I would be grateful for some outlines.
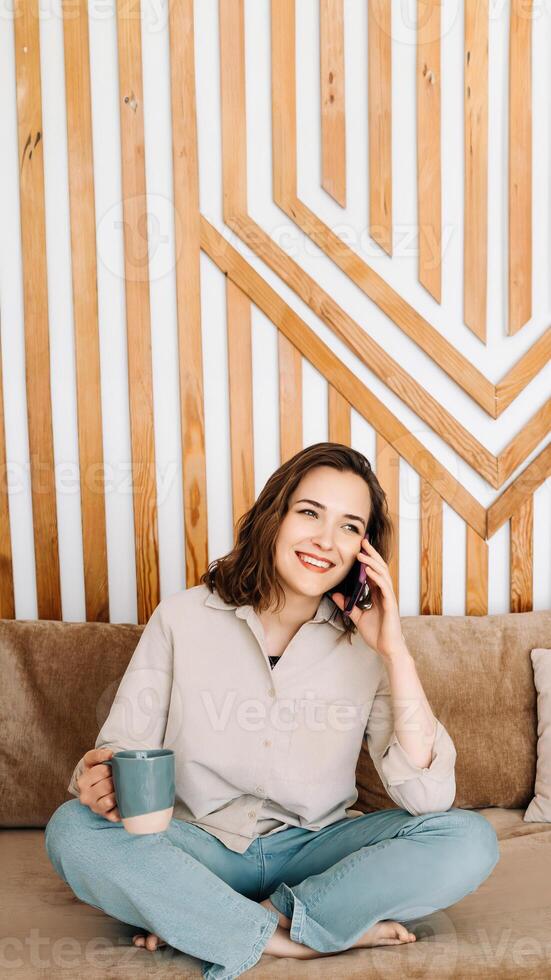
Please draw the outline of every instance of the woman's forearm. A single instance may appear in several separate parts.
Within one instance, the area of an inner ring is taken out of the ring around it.
[[[432,749],[436,734],[437,720],[430,707],[417,672],[415,662],[405,645],[391,657],[385,659],[390,685],[396,735],[401,745],[415,763],[421,767],[429,767],[432,760]]]

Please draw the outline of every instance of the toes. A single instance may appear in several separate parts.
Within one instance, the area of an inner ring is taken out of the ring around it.
[[[145,937],[142,935],[135,935],[133,938],[133,942],[135,946],[142,947],[146,946],[145,945]]]

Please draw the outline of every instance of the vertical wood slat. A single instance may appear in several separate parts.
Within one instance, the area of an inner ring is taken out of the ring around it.
[[[133,490],[138,623],[145,624],[160,601],[159,568],[151,347],[150,303],[147,252],[147,204],[146,195],[140,18],[125,5],[117,4],[118,53],[120,101],[123,214],[127,336]]]
[[[18,7],[14,22],[20,193],[20,219],[22,254],[25,337],[25,361],[27,406],[38,619],[59,620],[62,616],[54,464],[50,377],[44,191],[43,136],[41,109],[41,94],[38,3],[29,0]]]
[[[533,610],[533,495],[527,497],[510,519],[510,612],[527,612]]]
[[[400,458],[396,450],[377,432],[376,437],[376,473],[377,479],[384,491],[387,499],[388,512],[393,528],[393,537],[392,552],[387,563],[391,576],[394,592],[399,603],[399,489],[400,472],[399,463]]]
[[[532,254],[532,141],[531,35],[533,15],[532,0],[511,0],[510,23],[509,120],[509,313],[508,334],[513,335],[531,318]]]
[[[488,25],[489,19],[488,0],[465,0],[465,25],[464,120],[465,131],[464,148],[465,188],[464,209],[464,322],[482,342],[486,342],[487,290],[488,172]]]
[[[467,534],[466,549],[466,615],[470,616],[481,615],[487,615],[488,611],[488,543],[467,524],[466,529]]]
[[[15,619],[15,608],[11,540],[8,495],[8,480],[6,450],[3,389],[1,326],[0,321],[0,619]]]
[[[280,464],[284,463],[303,448],[302,399],[302,360],[301,353],[291,341],[278,330],[279,408],[280,454]]]
[[[417,37],[417,148],[419,243],[419,280],[437,302],[441,301],[441,70],[441,50],[440,46],[441,18],[440,4],[418,0],[417,5],[418,18]]]
[[[63,4],[64,39],[71,244],[79,454],[86,621],[109,622],[109,607],[103,454],[96,253],[96,235],[89,56],[88,16],[86,0],[78,0],[78,6]]]
[[[342,207],[346,207],[346,146],[344,24],[343,0],[320,0],[320,80],[321,114],[322,178],[322,186]]]
[[[221,116],[223,180],[223,210],[225,222],[237,212],[246,214],[248,210],[247,193],[247,166],[246,121],[244,112],[239,109],[246,106],[245,76],[244,25],[244,13],[243,0],[219,0],[220,72],[220,83],[221,97],[223,104]]]
[[[442,564],[443,542],[443,505],[442,498],[427,480],[421,478],[421,515],[420,586],[420,615],[432,614],[437,615],[442,615]]]
[[[281,205],[290,204],[296,189],[297,157],[296,136],[296,88],[295,65],[296,38],[295,17],[295,0],[271,0],[271,23],[272,121],[273,159],[273,197]],[[288,125],[287,120],[292,120],[292,126]]]
[[[392,142],[391,67],[391,4],[386,0],[368,0],[368,113],[369,175],[369,215],[370,235],[389,255],[393,255],[392,234]]]
[[[233,529],[241,516],[253,505],[255,500],[253,426],[252,380],[251,313],[250,299],[230,279],[226,278],[227,329],[231,460]]]
[[[182,0],[177,4],[169,4],[169,29],[171,84],[173,188],[175,212],[176,291],[178,318],[180,404],[184,507],[186,588],[197,585],[208,564],[207,493],[200,290],[200,222],[194,50],[194,21],[193,0]]]
[[[333,385],[328,383],[328,423],[329,441],[336,442],[349,446],[351,445],[351,409],[350,405],[347,401]]]

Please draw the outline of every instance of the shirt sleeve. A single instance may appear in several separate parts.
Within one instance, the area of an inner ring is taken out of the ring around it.
[[[452,806],[456,794],[455,771],[456,749],[451,737],[441,722],[437,720],[430,765],[422,768],[416,764],[402,746],[395,731],[390,686],[388,676],[385,669],[376,693],[365,731],[368,749],[371,758],[388,795],[393,801],[413,815],[446,810]]]
[[[117,751],[130,748],[163,748],[173,678],[173,646],[171,630],[164,621],[162,600],[152,614],[142,633],[117,690],[111,709],[96,739],[95,748],[109,747]],[[73,772],[67,790],[74,796],[80,796],[77,780],[84,768],[84,761],[81,757]]]

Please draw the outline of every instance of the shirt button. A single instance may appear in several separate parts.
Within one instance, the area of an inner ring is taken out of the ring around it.
[[[254,811],[249,811],[248,814],[249,818],[253,818],[256,816],[256,812]]]
[[[264,788],[261,786],[256,786],[256,792],[257,792],[263,795],[264,793]]]
[[[275,691],[275,690],[272,686],[269,690],[268,688],[268,693],[270,697],[274,697],[276,692]]]
[[[263,742],[263,744],[265,747],[269,747],[271,744],[271,740],[267,739],[266,738]]]

